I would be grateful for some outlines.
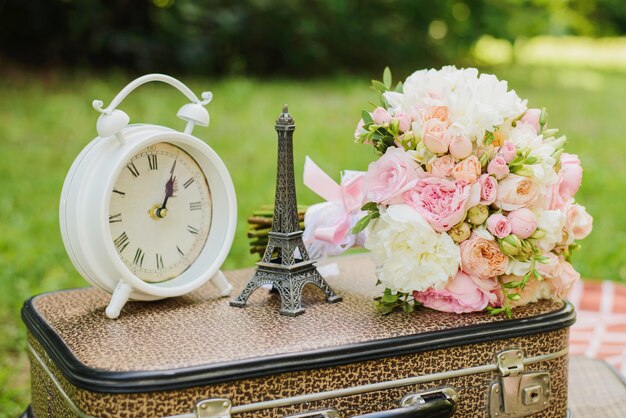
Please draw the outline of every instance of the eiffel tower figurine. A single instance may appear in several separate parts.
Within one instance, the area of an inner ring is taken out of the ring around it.
[[[294,174],[293,151],[293,133],[295,129],[295,122],[285,105],[276,122],[275,128],[278,134],[278,155],[275,202],[272,226],[264,256],[257,264],[256,272],[238,297],[230,302],[231,306],[244,307],[250,295],[262,285],[269,284],[279,293],[281,301],[280,314],[294,316],[304,313],[301,303],[302,290],[306,284],[312,284],[318,287],[325,293],[327,302],[333,303],[341,301],[341,297],[335,294],[314,265],[314,261],[310,260],[302,238],[303,231],[299,227]],[[277,250],[277,257],[272,256]],[[299,253],[299,259],[296,254],[297,249]]]

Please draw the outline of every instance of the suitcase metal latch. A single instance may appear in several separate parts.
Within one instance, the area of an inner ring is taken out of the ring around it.
[[[225,398],[214,398],[201,401],[197,403],[194,411],[197,418],[230,418],[232,405],[230,400]]]
[[[499,380],[493,383],[490,388],[488,405],[491,418],[501,418],[524,417],[538,412],[548,407],[551,389],[550,384],[550,377],[548,372],[524,372],[524,352],[520,349],[510,349],[496,354],[496,362],[501,376]]]

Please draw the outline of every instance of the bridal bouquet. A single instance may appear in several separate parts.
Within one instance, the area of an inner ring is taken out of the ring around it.
[[[376,304],[384,314],[400,308],[411,312],[417,304],[444,312],[465,313],[486,310],[511,316],[511,308],[546,298],[558,299],[564,297],[579,275],[569,262],[576,241],[586,237],[592,230],[592,217],[573,199],[581,184],[582,170],[578,156],[563,152],[566,138],[548,126],[546,110],[527,108],[526,102],[493,75],[481,74],[475,69],[446,68],[417,71],[393,89],[389,69],[385,70],[382,82],[374,81],[373,86],[380,94],[381,105],[369,111],[363,111],[355,133],[356,142],[372,146],[379,156],[363,175],[363,205],[358,212],[361,216],[349,235],[365,233],[364,246],[370,250],[376,265],[376,277],[385,289]]]

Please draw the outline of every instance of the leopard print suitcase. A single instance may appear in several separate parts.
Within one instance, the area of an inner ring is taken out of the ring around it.
[[[326,304],[320,291],[308,285],[302,299],[307,312],[295,318],[278,315],[280,299],[270,292],[255,292],[245,310],[228,306],[229,298],[219,298],[210,285],[185,296],[161,301],[129,303],[118,320],[107,319],[103,313],[109,297],[94,287],[38,295],[25,303],[22,314],[28,330],[28,346],[32,369],[32,402],[30,413],[33,418],[58,417],[170,417],[185,418],[208,417],[437,417],[441,416],[470,417],[566,417],[567,409],[568,329],[575,319],[574,309],[568,302],[541,301],[515,310],[513,319],[481,313],[458,315],[425,310],[381,316],[371,301],[376,294],[373,264],[365,254],[337,258],[341,275],[328,277],[328,282],[343,298],[342,303]],[[240,270],[225,273],[238,293],[254,271]]]

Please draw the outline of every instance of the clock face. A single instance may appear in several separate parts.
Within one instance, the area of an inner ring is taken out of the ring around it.
[[[169,143],[158,143],[144,149],[130,159],[115,182],[111,195],[108,219],[112,241],[121,259],[132,273],[146,282],[162,282],[176,277],[186,270],[196,259],[204,247],[211,227],[212,213],[212,200],[206,177],[194,159],[182,149]]]

